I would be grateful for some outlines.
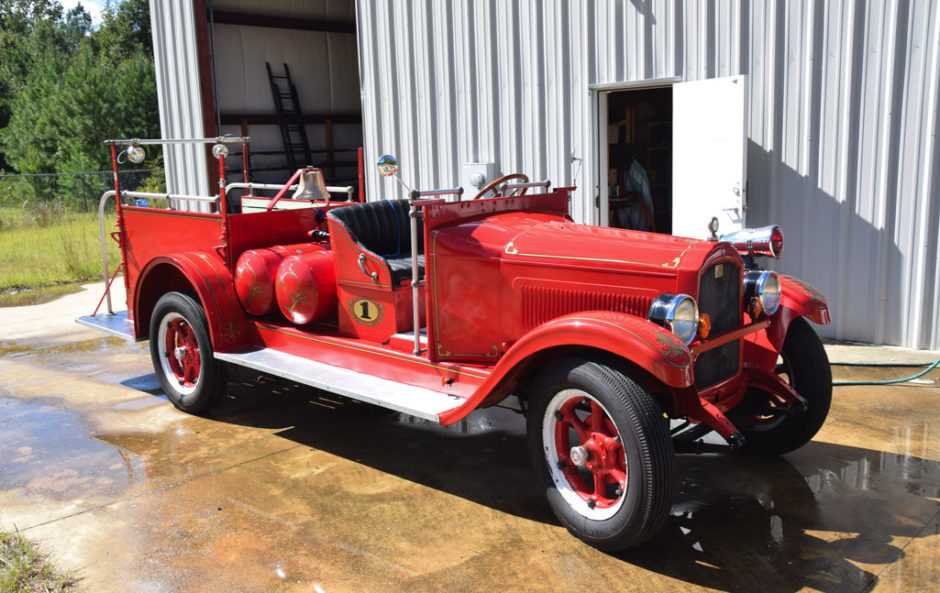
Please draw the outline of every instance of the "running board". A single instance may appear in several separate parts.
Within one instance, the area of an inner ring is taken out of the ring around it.
[[[128,319],[127,311],[120,311],[111,315],[103,314],[88,316],[83,316],[75,320],[78,324],[86,326],[129,341],[144,341],[146,337],[138,338],[135,334],[134,327],[134,323]]]
[[[439,423],[439,415],[458,406],[465,401],[460,397],[412,386],[333,366],[268,348],[232,352],[214,353],[216,359],[246,367],[367,403],[373,404]]]

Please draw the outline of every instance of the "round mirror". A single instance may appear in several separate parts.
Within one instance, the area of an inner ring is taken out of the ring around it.
[[[225,157],[229,155],[229,150],[227,146],[220,143],[216,143],[212,149],[212,153],[215,158],[219,158],[221,156]]]
[[[145,158],[145,152],[142,146],[136,145],[132,145],[126,151],[128,159],[135,164],[139,164],[143,162]]]
[[[380,174],[384,176],[391,176],[396,174],[398,169],[398,161],[394,156],[386,154],[379,159],[377,163],[377,167]]]

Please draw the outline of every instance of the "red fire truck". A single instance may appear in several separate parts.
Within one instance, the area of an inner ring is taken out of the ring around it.
[[[569,216],[570,187],[553,188],[516,173],[493,181],[472,199],[463,199],[462,189],[411,191],[397,174],[397,161],[388,154],[379,160],[379,170],[406,188],[407,199],[352,200],[353,188],[328,188],[317,168],[300,169],[281,187],[245,182],[225,185],[226,143],[239,141],[247,154],[247,139],[111,140],[116,188],[102,197],[102,209],[113,197],[118,214],[113,236],[120,245],[127,312],[109,313],[82,318],[80,322],[137,340],[149,339],[154,369],[169,400],[179,409],[196,415],[210,409],[225,392],[229,365],[244,367],[446,425],[509,398],[526,417],[530,456],[554,514],[577,538],[605,551],[635,546],[652,536],[667,518],[678,482],[675,455],[713,430],[729,444],[776,456],[802,446],[820,430],[831,404],[831,376],[826,353],[809,322],[829,323],[827,301],[815,288],[797,279],[759,268],[760,258],[780,256],[784,238],[778,227],[741,231],[721,239],[703,240],[577,224]],[[140,160],[145,143],[212,142],[220,173],[218,196],[195,196],[122,191],[118,183],[118,157]],[[246,193],[237,207],[231,197],[235,189]],[[277,194],[266,198],[255,193],[274,187]],[[330,199],[334,193],[349,193],[345,201]]]

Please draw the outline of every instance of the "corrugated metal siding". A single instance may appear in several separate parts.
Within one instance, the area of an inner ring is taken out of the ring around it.
[[[820,333],[837,338],[924,348],[940,348],[940,228],[939,170],[937,148],[940,65],[940,5],[929,0],[832,0],[828,2],[713,0],[708,2],[552,0],[538,1],[415,0],[407,3],[358,0],[357,15],[365,142],[368,161],[388,151],[401,157],[403,178],[417,187],[444,187],[459,183],[461,163],[494,161],[500,174],[519,171],[560,184],[579,184],[571,211],[577,220],[596,222],[597,142],[596,86],[675,77],[690,80],[741,74],[750,76],[748,218],[751,225],[778,223],[786,230],[787,248],[778,269],[806,278],[830,297],[835,320]],[[368,167],[368,182],[373,198],[400,190]]]
[[[193,10],[192,3],[187,0],[150,0],[150,6],[161,132],[164,138],[195,138],[204,136]],[[190,145],[165,145],[163,150],[166,172],[167,190],[171,193],[194,194],[204,194],[208,185],[208,172],[202,146]]]

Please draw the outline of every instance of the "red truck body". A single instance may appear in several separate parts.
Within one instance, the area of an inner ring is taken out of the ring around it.
[[[752,269],[754,254],[731,241],[705,241],[573,223],[568,214],[570,188],[531,189],[538,193],[453,201],[413,193],[408,200],[349,202],[316,201],[301,208],[228,211],[224,187],[211,213],[150,206],[121,204],[119,187],[117,231],[128,298],[124,335],[151,340],[155,369],[175,406],[197,414],[210,406],[224,387],[225,364],[252,368],[444,424],[457,422],[478,408],[497,404],[512,394],[528,418],[533,464],[546,482],[552,510],[575,535],[603,550],[637,545],[654,533],[666,516],[675,484],[673,451],[714,430],[733,446],[752,441],[760,452],[781,453],[804,444],[817,431],[830,407],[817,339],[802,317],[821,324],[830,321],[825,298],[800,280]],[[689,297],[696,306],[693,336],[677,338],[678,319],[663,321],[655,312],[663,303],[671,312]],[[661,475],[648,483],[628,477],[645,465]],[[689,423],[686,431],[655,427],[664,416]],[[82,319],[85,324],[115,328],[114,320],[100,315]],[[772,312],[760,304],[776,296],[779,303]],[[626,448],[629,436],[641,452]]]

